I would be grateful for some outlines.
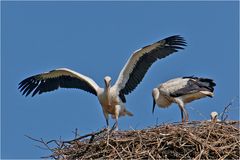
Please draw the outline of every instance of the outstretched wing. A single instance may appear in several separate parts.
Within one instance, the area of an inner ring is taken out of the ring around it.
[[[99,87],[92,79],[86,76],[80,74],[72,70],[65,68],[58,68],[60,69],[53,70],[49,72],[38,74],[25,79],[19,83],[19,87],[20,91],[24,95],[28,96],[33,91],[32,96],[38,94],[36,93],[41,94],[45,92],[53,91],[59,88],[74,88],[81,89],[85,91],[89,92],[97,96],[97,91]]]
[[[186,46],[186,43],[182,36],[176,35],[164,39],[150,45],[144,47],[134,52],[129,59],[122,70],[121,71],[117,80],[114,86],[116,90],[120,91],[120,95],[126,95],[133,91],[142,80],[147,71],[153,63],[159,59],[161,59],[173,53],[178,51],[180,49],[185,49],[182,47]]]

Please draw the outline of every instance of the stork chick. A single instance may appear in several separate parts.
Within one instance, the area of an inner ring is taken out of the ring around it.
[[[220,121],[218,118],[218,113],[214,111],[215,112],[211,112],[210,116],[211,118],[211,122],[215,122],[213,123],[218,122]]]

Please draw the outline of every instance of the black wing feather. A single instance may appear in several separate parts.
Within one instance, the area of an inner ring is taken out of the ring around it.
[[[159,59],[163,58],[173,53],[178,51],[180,49],[184,49],[183,46],[186,46],[186,42],[185,41],[181,36],[177,35],[176,36],[172,36],[157,42],[164,42],[164,44],[159,46],[148,53],[143,55],[144,56],[140,57],[129,77],[129,78],[124,88],[120,90],[120,93],[126,95],[132,92],[142,80],[147,71],[153,63]]]
[[[54,78],[50,78],[42,80],[42,79],[38,77],[41,75],[35,75],[37,76],[32,76],[28,78],[25,79],[19,83],[19,88],[22,93],[22,94],[28,96],[33,91],[32,96],[34,96],[37,94],[41,94],[45,92],[48,92],[53,91],[59,88],[78,88],[84,90],[93,94],[97,96],[97,94],[95,90],[88,85],[86,81],[73,77],[69,76],[65,76],[65,75]]]
[[[196,84],[199,86],[199,87],[208,89],[208,90],[212,92],[214,91],[214,86],[215,88],[216,84],[213,79],[206,78],[202,78],[191,76],[189,77],[182,77],[184,78],[188,78],[196,80],[192,82]]]
[[[200,78],[191,76],[189,77],[182,77],[185,78],[190,78],[190,79],[187,84],[186,87],[185,87],[174,92],[170,94],[170,96],[175,97],[183,96],[184,95],[189,94],[196,93],[200,91],[208,91],[213,92],[214,90],[214,86],[216,86],[216,84],[212,79],[204,78]],[[193,79],[195,80],[192,80]]]

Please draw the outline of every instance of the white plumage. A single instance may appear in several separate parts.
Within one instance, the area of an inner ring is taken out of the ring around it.
[[[209,121],[214,122],[220,122],[220,120],[218,118],[218,113],[216,111],[212,111],[214,112],[211,112],[210,116],[211,120]]]
[[[186,44],[185,40],[179,36],[172,36],[142,48],[134,52],[129,59],[121,71],[117,80],[115,84],[111,87],[111,77],[107,76],[104,78],[105,86],[104,88],[99,87],[92,79],[88,77],[69,69],[65,68],[56,69],[49,72],[38,74],[25,79],[19,83],[19,88],[23,95],[27,96],[32,92],[32,96],[46,92],[55,90],[59,88],[77,88],[91,93],[97,96],[100,103],[106,120],[107,126],[109,126],[108,118],[110,113],[115,120],[118,128],[118,117],[127,115],[132,116],[132,113],[128,111],[125,106],[126,101],[125,96],[135,89],[142,80],[147,71],[152,64],[159,59],[163,58],[183,48]]]
[[[212,79],[195,77],[191,76],[193,77],[186,77],[176,78],[168,81],[161,84],[156,88],[154,88],[152,92],[153,100],[153,105],[152,112],[154,112],[155,105],[156,103],[159,107],[164,108],[168,107],[173,103],[177,103],[181,111],[182,122],[188,121],[188,114],[185,108],[185,104],[193,101],[207,96],[212,97],[213,97],[213,93],[215,84]]]

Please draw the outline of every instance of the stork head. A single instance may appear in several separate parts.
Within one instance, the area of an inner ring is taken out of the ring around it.
[[[107,76],[103,78],[105,79],[104,80],[106,88],[110,88],[111,81],[111,77]]]
[[[214,111],[215,112],[211,112],[210,117],[211,117],[211,121],[216,122],[217,120],[218,113]]]
[[[159,92],[158,88],[154,88],[152,92],[153,103],[152,112],[153,113],[154,113],[154,109],[155,109],[156,102],[159,96]]]
[[[217,121],[218,113],[217,112],[213,112],[210,114],[211,120],[212,122],[216,122]]]

